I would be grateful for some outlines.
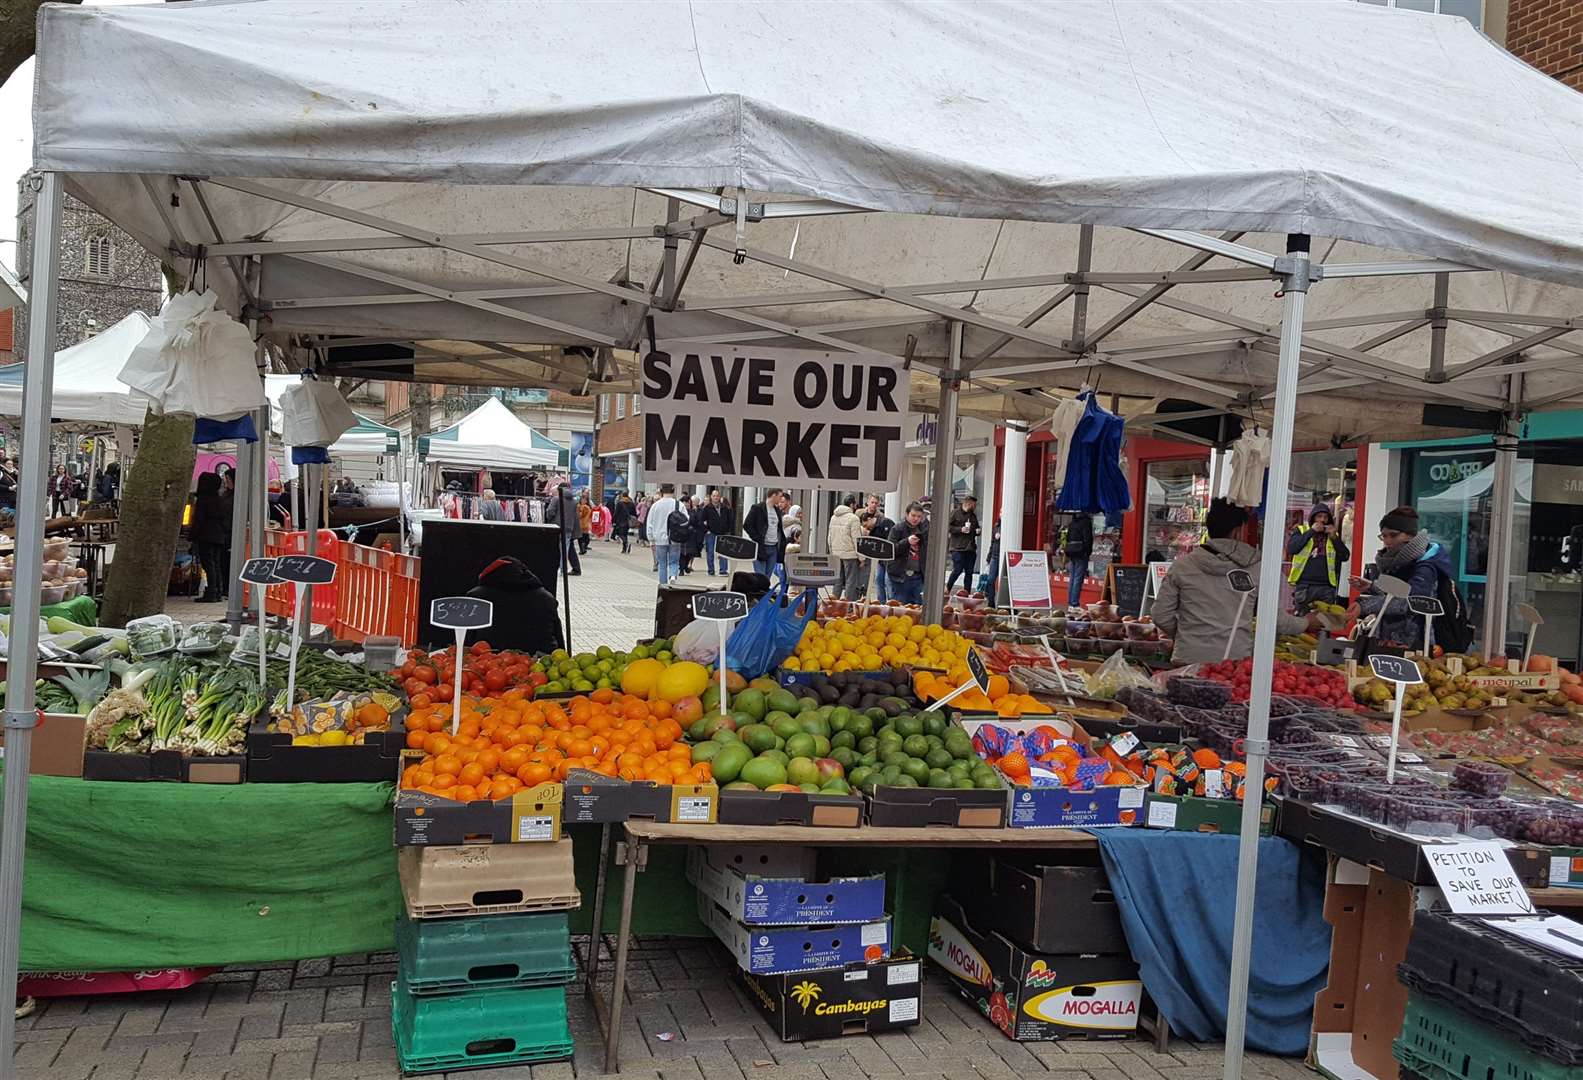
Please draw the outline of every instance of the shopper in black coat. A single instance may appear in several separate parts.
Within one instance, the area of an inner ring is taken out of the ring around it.
[[[489,641],[496,649],[513,649],[539,654],[564,648],[564,638],[556,598],[527,566],[515,557],[495,559],[479,576],[479,584],[467,592],[469,596],[489,600],[494,606],[493,623],[488,632]]]
[[[221,479],[215,472],[204,472],[198,477],[189,526],[189,539],[205,579],[204,590],[199,602],[219,602],[225,592],[225,577],[228,571],[224,558],[230,529],[228,505],[221,492]]]

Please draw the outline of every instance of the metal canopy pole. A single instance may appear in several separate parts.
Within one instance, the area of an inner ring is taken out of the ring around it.
[[[23,868],[32,734],[36,725],[35,696],[39,644],[38,621],[41,599],[41,573],[56,336],[57,264],[63,188],[57,173],[43,173],[37,181],[29,313],[29,357],[25,369],[21,424],[23,446],[19,477],[15,588],[9,639],[10,675],[3,720],[5,731],[3,797],[0,810],[0,1078],[15,1077],[13,1056]]]
[[[954,464],[963,336],[963,323],[954,320],[950,325],[950,370],[941,373],[934,460],[935,470],[926,561],[923,574],[923,622],[938,623],[941,618],[944,600]]]
[[[1224,1080],[1241,1080],[1245,1040],[1258,850],[1275,649],[1281,601],[1280,579],[1286,538],[1282,524],[1289,482],[1305,298],[1312,281],[1308,235],[1289,235],[1286,256],[1276,260],[1272,271],[1281,281],[1284,299],[1267,487],[1269,494],[1263,532],[1246,742],[1246,797],[1243,801],[1225,1048]]]
[[[1513,414],[1522,398],[1523,374],[1514,374],[1507,377],[1507,395],[1512,412],[1503,418],[1501,431],[1494,436],[1495,455],[1492,484],[1483,632],[1484,650],[1487,655],[1504,655],[1510,603],[1510,585],[1512,574],[1512,552],[1515,529],[1516,476],[1520,423]]]
[[[241,443],[236,448],[236,466],[232,473],[233,497],[229,562],[224,572],[228,575],[226,582],[214,583],[215,587],[227,593],[226,620],[233,629],[239,626],[242,616],[242,589],[238,580],[245,557],[251,506],[247,491],[254,474],[254,459],[267,451],[267,445]],[[267,431],[260,432],[260,440],[267,438]]]
[[[1005,436],[1000,473],[1000,511],[1001,537],[997,559],[1001,565],[1005,565],[1007,552],[1022,549],[1024,492],[1028,435],[1028,424],[1018,421],[1008,421],[1005,426]],[[997,567],[991,571],[997,583],[997,594],[1002,577]],[[991,605],[998,602],[997,596],[990,596]]]

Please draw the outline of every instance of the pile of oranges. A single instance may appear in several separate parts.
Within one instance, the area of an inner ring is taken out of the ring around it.
[[[452,707],[448,701],[414,709],[407,719],[407,747],[424,751],[423,760],[404,769],[400,786],[459,801],[498,800],[552,780],[565,780],[571,770],[581,769],[631,781],[690,784],[711,783],[711,768],[707,762],[694,765],[671,705],[603,689],[565,701],[534,701],[521,689],[490,699],[464,697],[458,731],[451,735]]]

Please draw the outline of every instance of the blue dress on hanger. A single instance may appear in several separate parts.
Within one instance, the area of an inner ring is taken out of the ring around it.
[[[1130,509],[1130,489],[1120,466],[1120,453],[1125,421],[1101,407],[1092,393],[1080,395],[1086,402],[1085,410],[1075,429],[1068,458],[1065,480],[1056,502],[1056,511],[1084,513],[1112,513]]]

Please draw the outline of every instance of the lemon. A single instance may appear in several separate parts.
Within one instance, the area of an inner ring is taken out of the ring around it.
[[[294,736],[292,740],[292,746],[317,746],[321,745],[321,736],[317,734],[303,735]]]
[[[344,746],[350,743],[350,737],[345,730],[327,730],[319,735],[319,746]]]
[[[782,661],[782,667],[787,670],[796,671],[801,670],[801,664],[799,660],[796,656],[789,656]]]

